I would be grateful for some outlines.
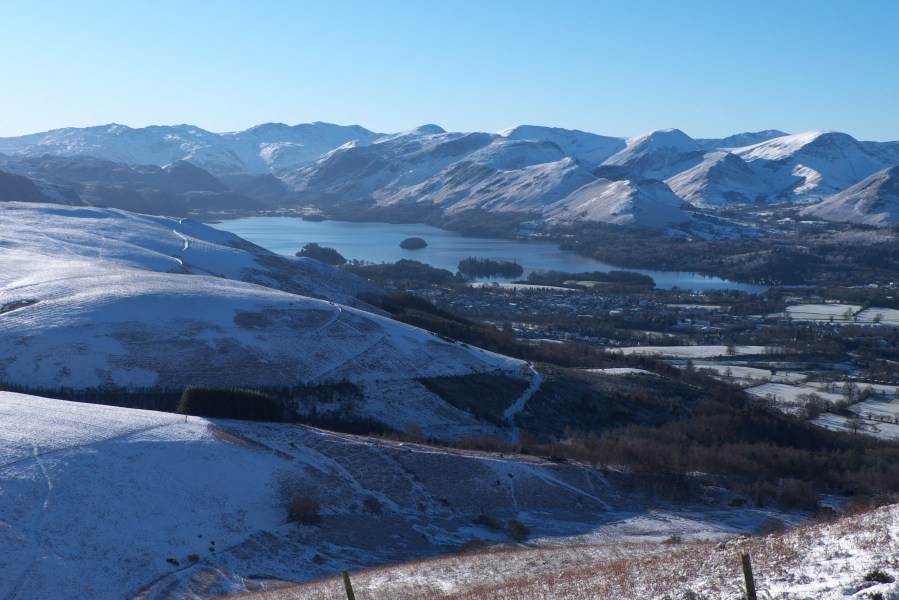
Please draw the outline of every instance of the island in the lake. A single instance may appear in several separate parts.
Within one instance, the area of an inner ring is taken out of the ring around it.
[[[416,250],[425,248],[428,244],[425,240],[419,237],[411,237],[407,238],[400,242],[400,247],[404,249],[411,250]]]

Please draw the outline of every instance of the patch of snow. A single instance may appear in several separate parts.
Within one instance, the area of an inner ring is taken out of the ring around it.
[[[620,352],[625,355],[642,355],[675,358],[685,358],[689,359],[698,358],[722,357],[728,354],[728,346],[722,345],[698,345],[696,346],[641,346],[617,348],[613,352]],[[767,346],[745,345],[733,346],[734,355],[756,355],[765,354],[768,350]]]
[[[588,369],[588,372],[596,373],[615,376],[621,375],[638,374],[657,375],[654,373],[644,369],[624,367],[619,367],[615,368],[604,368]]]

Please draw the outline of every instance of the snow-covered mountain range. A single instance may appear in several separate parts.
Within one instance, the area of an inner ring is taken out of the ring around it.
[[[720,209],[771,205],[814,205],[828,201],[875,173],[899,164],[899,142],[863,142],[844,133],[817,131],[790,135],[776,130],[742,133],[719,139],[694,139],[678,129],[658,130],[627,139],[528,124],[495,133],[450,133],[433,124],[402,132],[382,135],[360,127],[314,123],[302,125],[264,124],[240,132],[216,134],[188,125],[130,128],[120,125],[65,129],[0,140],[0,169],[31,178],[39,188],[54,186],[66,198],[160,214],[186,214],[192,211],[241,208],[246,210],[314,204],[325,210],[352,210],[373,216],[395,214],[434,220],[469,213],[518,215],[520,220],[593,221],[660,227],[693,225],[698,213],[714,217]],[[858,222],[885,225],[895,222],[895,216],[882,216],[861,215]],[[171,165],[191,165],[193,172],[182,166],[180,177],[170,176]],[[805,214],[827,219],[834,212],[810,210]]]
[[[324,123],[303,124],[295,126],[270,123],[256,126],[241,132],[217,134],[190,125],[154,126],[137,129],[115,124],[83,128],[67,128],[12,138],[0,139],[0,152],[10,155],[37,157],[47,154],[57,156],[89,156],[129,165],[152,165],[163,166],[183,159],[218,175],[238,173],[261,174],[285,169],[314,160],[330,150],[350,141],[371,141],[380,136],[359,126],[342,126]]]

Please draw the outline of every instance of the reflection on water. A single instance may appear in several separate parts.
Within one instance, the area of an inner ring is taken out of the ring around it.
[[[542,241],[525,241],[468,237],[422,224],[392,224],[386,223],[330,221],[307,221],[292,217],[249,217],[213,224],[216,228],[232,232],[258,245],[280,254],[293,255],[309,242],[334,248],[348,259],[355,259],[378,263],[411,259],[456,272],[459,261],[471,256],[496,260],[516,260],[524,269],[524,278],[532,271],[551,270],[574,272],[620,270],[616,267],[572,252],[559,249],[557,243]],[[733,282],[694,273],[628,269],[651,276],[659,288],[677,287],[696,290],[717,289],[734,289],[752,292],[763,292],[767,287]],[[429,245],[419,250],[406,250],[399,247],[400,242],[407,237],[422,237]]]

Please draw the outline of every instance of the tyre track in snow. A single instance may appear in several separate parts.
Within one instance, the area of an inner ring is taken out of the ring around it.
[[[109,437],[77,444],[72,444],[62,447],[39,451],[36,444],[32,444],[32,451],[30,455],[19,458],[0,465],[0,472],[17,467],[29,461],[34,461],[45,480],[47,489],[44,499],[27,532],[31,540],[31,554],[30,565],[15,584],[8,598],[14,600],[20,597],[24,586],[31,578],[39,566],[42,545],[40,534],[42,530],[42,524],[50,504],[51,495],[53,488],[52,479],[43,459],[51,455],[114,441],[168,427],[185,422],[179,419],[129,431]]]
[[[44,479],[47,488],[43,501],[28,530],[30,540],[31,552],[30,564],[13,588],[9,598],[19,598],[24,585],[29,581],[38,568],[42,545],[40,533],[45,516],[50,503],[50,499],[53,488],[53,484],[48,471],[42,459],[43,454],[39,453],[36,445],[32,443],[32,455],[26,459],[34,459]]]

